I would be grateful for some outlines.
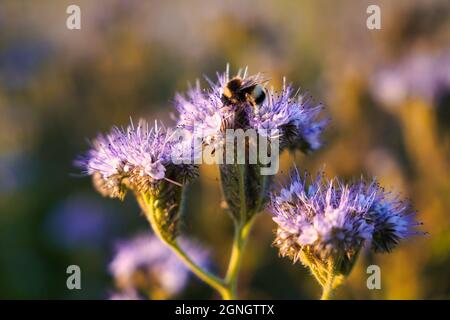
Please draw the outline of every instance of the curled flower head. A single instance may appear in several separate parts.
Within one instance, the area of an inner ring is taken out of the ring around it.
[[[186,287],[190,274],[188,270],[185,266],[170,249],[166,246],[154,235],[139,235],[128,241],[125,241],[118,244],[116,253],[112,261],[108,267],[115,280],[119,291],[114,297],[123,299],[124,295],[132,300],[150,292],[151,298],[161,299],[177,295]],[[182,238],[181,242],[190,256],[200,265],[206,266],[208,262],[208,255],[206,251],[193,244],[193,243]]]
[[[322,144],[320,137],[323,130],[328,123],[328,119],[322,120],[318,120],[320,114],[323,109],[322,105],[313,106],[312,102],[312,98],[303,96],[293,89],[292,85],[288,85],[284,82],[282,90],[278,93],[271,89],[266,99],[259,108],[251,109],[250,122],[251,126],[257,129],[260,134],[264,135],[265,132],[278,132],[282,143],[282,147],[288,147],[292,149],[299,149],[305,152],[313,151],[319,149]]]
[[[197,80],[196,86],[189,88],[187,95],[177,94],[175,98],[175,105],[179,113],[178,126],[187,130],[194,134],[201,134],[204,138],[203,143],[208,144],[218,144],[222,143],[222,128],[224,123],[233,116],[231,111],[223,106],[220,94],[217,87],[212,87],[210,91],[202,90]]]
[[[388,252],[401,240],[418,233],[414,228],[420,223],[414,222],[414,215],[409,205],[395,198],[393,199],[375,182],[367,183],[363,181],[347,185],[336,179],[329,180],[320,175],[314,180],[307,175],[303,178],[295,170],[290,185],[283,187],[278,195],[272,195],[270,209],[274,215],[273,219],[278,226],[274,245],[279,248],[281,255],[290,257],[294,262],[299,260],[314,271],[317,279],[323,284],[329,272],[330,265],[334,265],[336,274],[344,276],[349,274],[362,247],[367,244],[371,244],[371,248],[376,252]]]
[[[129,126],[125,128],[114,127],[107,135],[101,134],[92,142],[92,147],[85,156],[78,159],[76,164],[84,169],[87,174],[93,176],[94,183],[100,193],[112,197],[123,198],[128,188],[139,192],[153,191],[162,181],[183,183],[193,177],[196,173],[196,166],[189,164],[174,164],[172,156],[177,145],[176,141],[171,140],[172,131],[157,125],[153,128],[144,120],[140,120],[136,126],[131,122]]]
[[[400,199],[399,196],[385,190],[374,183],[368,186],[368,192],[373,192],[375,196],[371,205],[367,213],[368,220],[374,227],[374,231],[372,237],[371,247],[374,252],[379,253],[389,253],[397,246],[400,241],[415,235],[424,235],[424,233],[417,230],[418,226],[423,224],[415,220],[416,213],[408,201]]]
[[[177,235],[180,212],[183,184],[191,180],[197,173],[197,166],[190,161],[184,162],[173,156],[179,154],[180,145],[187,142],[174,139],[175,134],[171,130],[167,130],[160,126],[150,127],[146,121],[141,120],[136,127],[132,122],[127,128],[113,128],[108,135],[100,135],[93,142],[92,147],[88,154],[77,161],[78,165],[84,168],[85,172],[93,177],[94,185],[101,194],[109,197],[123,199],[128,189],[136,194],[140,204],[150,208],[154,228],[158,228],[167,241],[173,241]]]
[[[329,120],[318,120],[320,114],[323,109],[321,105],[313,107],[311,98],[306,98],[294,91],[291,85],[284,84],[280,94],[273,89],[269,90],[264,88],[267,81],[261,74],[247,75],[247,69],[239,71],[235,77],[230,77],[228,66],[225,72],[217,75],[217,82],[208,79],[210,89],[201,90],[199,83],[188,91],[186,96],[176,95],[176,107],[180,115],[178,125],[191,131],[202,130],[205,137],[204,142],[208,144],[213,142],[220,143],[225,129],[254,129],[260,135],[275,138],[281,138],[282,146],[293,148],[299,148],[305,152],[318,149],[321,145],[320,136]],[[258,103],[253,103],[249,100],[224,99],[224,95],[231,80],[239,78],[243,86],[251,87],[258,86],[259,90],[263,90],[265,99]]]
[[[293,176],[291,185],[281,190],[280,195],[271,197],[271,209],[274,214],[273,220],[278,224],[277,237],[274,244],[280,248],[281,255],[290,257],[295,261],[301,258],[301,251],[306,250],[323,259],[333,256],[345,256],[350,258],[356,254],[364,243],[372,239],[373,226],[366,222],[365,214],[370,205],[370,199],[363,203],[351,187],[344,185],[337,179],[329,180],[320,175],[313,181],[308,182],[306,176],[303,180],[297,172]]]

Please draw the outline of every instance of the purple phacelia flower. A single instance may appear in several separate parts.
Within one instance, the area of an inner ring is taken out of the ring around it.
[[[415,220],[416,213],[413,209],[410,203],[406,200],[402,200],[399,196],[385,190],[375,183],[371,183],[367,188],[367,192],[375,194],[373,201],[367,213],[367,219],[374,227],[374,231],[372,237],[371,247],[374,252],[391,252],[401,240],[407,239],[415,235],[423,235],[426,233],[416,230],[422,223]]]
[[[194,134],[201,135],[203,139],[203,144],[214,145],[223,143],[223,135],[222,128],[224,123],[233,116],[230,109],[224,107],[221,101],[220,94],[216,87],[212,87],[210,91],[202,90],[198,81],[195,86],[190,88],[186,95],[177,94],[175,98],[175,105],[179,113],[178,126]]]
[[[175,164],[172,157],[178,142],[171,140],[172,131],[157,125],[153,128],[144,120],[140,120],[136,126],[131,122],[129,126],[125,128],[114,127],[107,135],[101,134],[92,142],[92,147],[85,156],[78,159],[75,163],[84,169],[86,174],[93,176],[95,186],[99,192],[106,196],[124,198],[127,188],[140,192],[146,192],[153,189],[164,180],[176,184],[181,184],[196,175],[196,166],[188,163]]]
[[[224,73],[217,73],[217,81],[207,79],[210,88],[202,90],[198,82],[195,87],[191,88],[186,95],[176,95],[176,107],[179,113],[178,126],[191,132],[196,136],[201,135],[202,144],[210,147],[219,161],[224,159],[219,157],[230,150],[230,140],[236,150],[237,139],[229,134],[249,133],[248,143],[237,146],[245,149],[240,152],[245,155],[255,155],[254,149],[264,150],[261,140],[266,144],[268,154],[279,155],[280,151],[286,148],[295,149],[299,148],[305,152],[318,149],[321,145],[320,136],[328,120],[318,120],[322,106],[313,106],[310,99],[306,99],[293,90],[292,86],[284,84],[280,93],[264,88],[268,80],[261,74],[249,75],[246,70],[241,70],[234,76],[230,77],[229,66]],[[261,176],[261,168],[268,165],[257,161],[252,162],[247,159],[240,159],[245,168],[238,167],[239,160],[237,154],[232,154],[233,163],[227,159],[227,163],[219,165],[223,192],[228,208],[234,219],[239,220],[248,220],[256,213],[260,211],[267,200],[271,179]],[[244,185],[245,193],[241,192],[239,183]]]
[[[338,179],[327,180],[321,174],[313,181],[307,182],[307,175],[303,180],[297,171],[293,176],[291,185],[281,190],[280,195],[272,195],[270,208],[274,215],[273,220],[278,224],[277,237],[274,243],[280,250],[281,256],[289,256],[295,261],[301,258],[300,253],[305,248],[319,257],[325,259],[331,256],[341,255],[350,257],[359,251],[362,245],[372,239],[373,226],[366,221],[365,214],[372,203],[369,196],[366,201],[362,201],[357,192],[349,186],[343,185]]]
[[[323,130],[328,123],[328,119],[322,120],[318,120],[320,114],[323,109],[322,105],[313,106],[312,102],[312,98],[303,96],[293,89],[292,85],[288,85],[284,82],[281,92],[277,93],[272,89],[268,91],[267,99],[257,108],[251,109],[250,120],[251,126],[257,129],[260,134],[264,135],[265,131],[270,132],[274,132],[278,131],[283,147],[287,146],[292,149],[298,148],[305,152],[317,150],[322,145],[320,137]]]
[[[273,219],[278,226],[274,245],[279,248],[281,255],[290,257],[294,262],[299,260],[308,267],[314,268],[323,275],[331,261],[339,260],[338,274],[346,275],[350,272],[360,250],[366,245],[370,245],[375,252],[388,252],[401,240],[415,234],[421,234],[414,229],[420,224],[414,220],[414,213],[408,203],[392,196],[382,189],[375,181],[368,183],[362,181],[347,185],[336,179],[329,180],[320,175],[314,180],[307,175],[303,178],[295,170],[290,185],[282,188],[279,194],[271,196],[270,210],[274,215]]]
[[[150,220],[155,220],[153,227],[158,229],[167,241],[172,241],[176,238],[178,231],[178,222],[181,216],[183,184],[188,182],[197,175],[198,167],[193,163],[191,142],[185,140],[193,137],[191,135],[177,135],[175,131],[158,126],[150,127],[146,121],[141,120],[136,127],[132,122],[127,128],[113,128],[108,135],[100,135],[93,142],[92,147],[85,157],[80,158],[76,164],[84,168],[85,173],[93,177],[94,186],[102,195],[122,199],[123,199],[128,189],[134,192],[140,204]],[[179,145],[189,145],[190,149],[180,154],[180,149],[186,149]],[[185,161],[185,157],[192,158]]]
[[[126,293],[126,297],[138,297],[142,294],[150,294],[152,298],[166,298],[174,296],[180,293],[186,286],[190,276],[190,272],[180,259],[158,238],[153,235],[139,235],[130,240],[119,243],[114,258],[110,264],[109,269],[121,293]],[[186,253],[198,264],[205,268],[208,264],[208,252],[199,247],[192,242],[182,238],[180,242]]]
[[[195,87],[189,89],[186,95],[177,95],[175,100],[179,116],[178,125],[192,132],[196,130],[203,133],[204,143],[208,144],[217,143],[223,143],[223,137],[225,129],[254,129],[260,135],[275,138],[280,138],[283,147],[298,148],[305,152],[318,149],[321,145],[320,136],[329,120],[317,120],[323,108],[321,105],[313,106],[310,98],[306,98],[294,91],[291,85],[284,85],[279,94],[273,90],[263,89],[265,98],[261,103],[253,104],[245,100],[235,104],[232,100],[224,99],[224,91],[230,80],[237,77],[242,80],[242,86],[249,85],[256,85],[262,88],[267,81],[261,74],[247,75],[247,69],[239,71],[235,77],[230,77],[229,68],[223,74],[217,73],[217,82],[207,79],[210,87],[202,91],[198,82]]]
[[[56,245],[65,249],[78,248],[101,248],[115,228],[115,221],[110,217],[115,213],[109,208],[105,207],[99,199],[91,195],[77,194],[73,194],[56,205],[48,216],[45,228],[45,232]]]

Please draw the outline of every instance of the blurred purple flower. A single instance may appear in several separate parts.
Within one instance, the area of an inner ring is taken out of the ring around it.
[[[110,264],[109,269],[115,279],[118,286],[123,292],[135,292],[156,290],[161,291],[168,296],[173,296],[181,292],[187,284],[190,274],[190,272],[180,259],[159,239],[153,235],[139,235],[128,241],[121,242],[117,247],[117,251],[114,258]],[[190,257],[198,264],[203,267],[206,267],[208,263],[208,254],[207,252],[186,239],[181,239],[181,245]],[[140,272],[141,277],[137,276]]]
[[[52,240],[56,245],[69,248],[78,247],[97,247],[104,243],[114,226],[111,217],[111,212],[97,199],[87,195],[73,195],[63,201],[56,206],[49,215],[46,224],[46,229]]]
[[[29,41],[20,41],[8,46],[4,50],[0,51],[0,73],[2,82],[4,86],[11,89],[15,89],[23,87],[27,85],[30,79],[39,69],[39,68],[46,60],[50,56],[51,48],[46,44],[41,42]]]
[[[371,89],[374,97],[382,103],[388,105],[398,105],[409,98],[421,98],[428,102],[432,103],[446,92],[450,90],[450,52],[444,52],[438,55],[424,54],[413,54],[404,58],[396,64],[382,69],[373,76],[371,83]]]
[[[13,153],[5,154],[0,156],[0,193],[11,193],[30,184],[35,178],[34,162],[30,160],[29,155],[19,152],[17,153]]]
[[[142,296],[141,298],[136,291],[133,290],[131,291],[115,292],[110,295],[109,300],[142,300]]]

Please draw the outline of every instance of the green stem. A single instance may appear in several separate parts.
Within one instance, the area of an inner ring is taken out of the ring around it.
[[[322,296],[321,295],[320,300],[330,300],[333,293],[333,286],[331,286],[328,284],[323,287]]]
[[[243,256],[244,251],[254,219],[254,214],[252,218],[248,219],[247,205],[245,189],[245,168],[242,164],[238,166],[239,176],[240,216],[239,222],[235,220],[235,232],[230,259],[225,279],[220,278],[203,269],[194,262],[190,258],[179,246],[176,240],[167,239],[160,230],[154,214],[153,199],[141,193],[136,195],[137,199],[143,210],[151,226],[155,233],[185,264],[195,275],[220,293],[223,299],[228,300],[237,299],[237,290],[238,276]],[[258,203],[258,206],[262,204]]]
[[[310,270],[313,275],[323,288],[326,284],[326,278],[320,271],[317,267],[318,264],[316,260],[313,255],[308,252],[300,251],[301,259],[302,263],[304,263]]]
[[[247,202],[245,190],[245,169],[244,165],[236,165],[238,166],[239,176],[238,175],[239,187],[240,207],[240,221],[244,221],[246,220],[247,210]]]
[[[165,238],[162,233],[159,229],[155,217],[153,207],[153,203],[152,199],[147,198],[145,194],[137,195],[138,201],[142,208],[153,230],[160,240],[168,246],[184,263],[196,276],[220,293],[224,299],[229,295],[229,288],[225,284],[223,280],[198,266],[185,252],[181,249],[176,241],[171,241]]]
[[[171,248],[192,272],[199,278],[220,293],[225,300],[228,294],[229,288],[225,284],[223,280],[207,271],[198,266],[195,262],[193,262],[187,254],[179,247],[177,243],[173,245],[168,244]]]
[[[229,290],[227,297],[224,299],[237,299],[237,288],[238,276],[242,260],[245,247],[253,222],[253,218],[247,221],[247,205],[245,189],[245,165],[237,165],[239,174],[238,178],[239,184],[240,210],[240,219],[234,223],[234,236],[230,258],[225,278],[225,282]]]
[[[229,295],[229,299],[237,299],[237,290],[238,276],[244,252],[245,246],[248,240],[250,231],[253,224],[254,219],[252,219],[247,222],[243,224],[236,223],[235,228],[235,233],[232,248],[231,254],[227,271],[225,278],[225,282],[230,290]]]
[[[321,295],[321,300],[330,300],[332,296],[334,290],[333,289],[334,275],[333,277],[329,277],[326,284],[323,286],[322,297]]]
[[[267,192],[269,183],[271,178],[268,176],[266,175],[262,177],[261,182],[261,191],[258,199],[256,208],[256,212],[259,212],[263,210],[264,200],[265,202],[266,192]]]
[[[339,257],[335,259],[331,258],[328,261],[328,274],[325,285],[323,286],[323,290],[321,298],[321,300],[329,300],[331,299],[334,292],[335,286],[335,282],[337,275],[339,269],[342,261],[341,257]]]
[[[321,299],[322,300],[330,300],[332,296],[333,292],[333,284],[335,276],[333,273],[334,272],[330,272],[326,282],[323,288]]]

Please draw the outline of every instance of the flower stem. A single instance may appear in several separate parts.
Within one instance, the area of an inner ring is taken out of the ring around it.
[[[143,194],[137,195],[138,201],[142,208],[153,230],[160,240],[170,248],[184,263],[195,275],[207,284],[219,292],[223,298],[228,296],[230,291],[222,279],[205,270],[196,264],[185,252],[178,244],[175,240],[171,241],[164,237],[156,222],[153,207],[153,203],[152,199]]]
[[[240,221],[244,221],[246,220],[247,210],[247,202],[245,190],[245,169],[244,165],[237,165],[238,167],[239,177],[238,175],[239,187],[240,207]]]
[[[323,291],[322,293],[321,300],[330,300],[332,296],[333,291],[332,286],[328,285],[327,285],[323,287]]]
[[[237,299],[237,290],[238,276],[245,248],[255,216],[254,213],[250,219],[248,213],[245,189],[245,167],[239,164],[239,176],[240,216],[235,221],[235,233],[229,262],[225,278],[223,279],[214,275],[198,266],[180,247],[176,240],[168,239],[159,228],[155,217],[154,204],[152,197],[142,193],[136,195],[137,199],[143,210],[151,226],[155,233],[184,263],[196,276],[220,293],[224,300]],[[182,210],[183,204],[183,198],[182,203],[180,210]],[[263,203],[261,198],[261,203],[258,203],[259,206]]]
[[[317,266],[318,264],[316,260],[317,260],[313,255],[308,252],[303,252],[305,251],[301,250],[300,253],[302,263],[304,263],[310,270],[313,275],[322,287],[324,287],[326,283],[326,277],[325,277]]]
[[[334,286],[333,285],[335,277],[334,267],[332,265],[330,269],[329,267],[329,271],[328,276],[324,285],[323,288],[321,299],[322,300],[329,300],[332,298]]]
[[[322,293],[321,300],[329,300],[331,299],[334,292],[335,287],[336,289],[335,282],[336,278],[338,274],[338,269],[340,268],[342,260],[340,256],[335,259],[331,258],[328,261],[328,270],[327,274],[328,274],[325,284],[323,287],[323,291]]]
[[[225,278],[225,282],[229,288],[230,292],[227,298],[232,299],[237,299],[237,288],[238,276],[244,252],[245,246],[248,240],[249,235],[254,219],[252,218],[244,224],[236,223],[235,228],[235,233],[232,248],[231,254],[227,271]]]
[[[203,269],[194,262],[190,258],[179,246],[176,242],[175,244],[172,245],[168,244],[171,248],[192,272],[199,278],[220,293],[222,297],[226,296],[229,290],[225,284],[223,280],[207,271]]]
[[[224,299],[228,300],[231,299],[237,299],[238,276],[246,244],[252,227],[255,215],[248,219],[248,212],[245,185],[245,165],[238,165],[238,172],[240,207],[240,217],[234,221],[234,236],[230,258],[225,278],[225,283],[229,290]]]

